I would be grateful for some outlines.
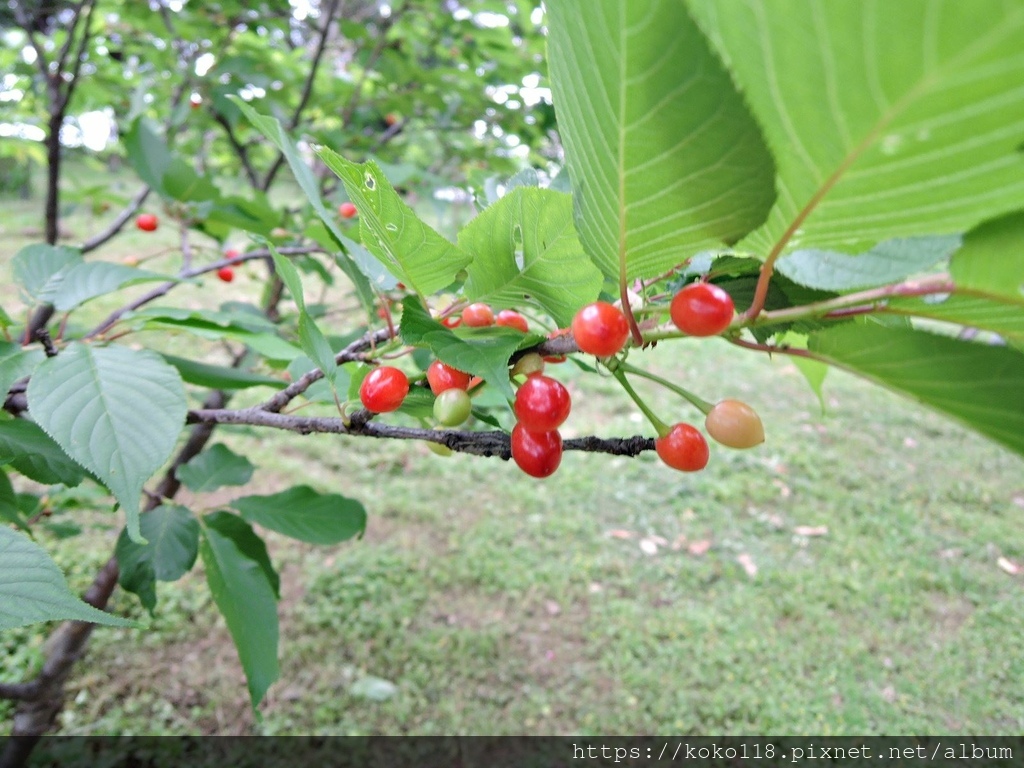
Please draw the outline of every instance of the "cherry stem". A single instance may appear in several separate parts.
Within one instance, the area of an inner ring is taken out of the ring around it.
[[[632,337],[635,345],[640,346],[643,344],[643,336],[633,312],[629,299],[628,292],[628,287],[624,279],[620,284],[621,311],[626,319]]]
[[[688,401],[706,415],[711,411],[714,406],[686,389],[661,377],[623,362],[620,366],[622,370],[647,379],[659,384],[681,396]]]
[[[631,386],[626,378],[621,361],[618,365],[609,368],[610,372],[619,382],[629,396],[648,419],[660,437],[665,437],[670,432],[670,428],[662,421],[658,418]]]

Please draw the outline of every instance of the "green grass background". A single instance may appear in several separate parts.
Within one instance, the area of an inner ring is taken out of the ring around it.
[[[382,734],[638,733],[853,734],[1020,734],[1024,724],[1024,578],[1003,572],[999,557],[1024,564],[1024,475],[1020,458],[905,399],[836,371],[829,374],[825,414],[792,363],[736,349],[717,339],[665,344],[631,359],[712,399],[739,396],[761,412],[768,438],[762,447],[741,453],[714,446],[709,469],[693,476],[670,471],[648,455],[637,460],[569,453],[555,477],[536,482],[500,460],[458,456],[442,459],[417,444],[241,429],[218,429],[218,439],[259,465],[251,486],[179,498],[199,513],[238,495],[274,492],[299,482],[360,499],[370,513],[365,539],[321,549],[265,534],[283,581],[280,610],[282,677],[254,718],[234,649],[198,568],[176,584],[160,584],[158,613],[149,630],[99,629],[73,680],[60,728],[67,734]],[[40,530],[39,538],[80,589],[110,554],[121,524],[100,490],[85,486],[61,497],[68,510],[51,522],[76,524],[82,535],[61,539],[59,526]],[[552,369],[572,390],[573,412],[563,434],[629,435],[650,432],[616,384],[564,364]],[[8,262],[22,244],[40,241],[40,204],[5,201],[0,226],[0,304],[13,316],[24,317]],[[147,268],[174,270],[177,234],[166,217],[154,236],[131,230],[94,257],[141,256]],[[173,292],[167,303],[197,308],[257,298],[263,268],[250,264],[230,286],[211,280]],[[39,664],[47,626],[0,633],[0,680],[19,680]],[[109,217],[69,203],[64,221],[71,243],[99,229]],[[69,329],[88,327],[145,286],[94,302],[69,317]],[[637,382],[664,419],[694,419],[697,414],[676,396]],[[195,338],[148,335],[137,341],[191,355]],[[135,597],[118,592],[114,609],[142,617]],[[333,290],[322,297],[345,313],[352,300]],[[828,527],[825,535],[799,535],[798,526]],[[196,258],[213,260],[217,250],[209,244]],[[655,555],[640,548],[645,537],[657,545]],[[209,345],[210,356],[223,360],[224,349]]]

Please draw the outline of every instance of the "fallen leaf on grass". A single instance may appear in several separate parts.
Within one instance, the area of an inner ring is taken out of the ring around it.
[[[711,547],[711,540],[699,540],[691,543],[687,548],[689,553],[696,556],[700,556],[706,553]]]
[[[656,555],[658,551],[658,544],[651,538],[644,538],[639,542],[639,546],[642,552],[647,555],[652,556]]]
[[[682,549],[687,540],[685,535],[679,534],[673,541],[669,547],[674,551],[678,551]]]
[[[556,602],[552,600],[547,600],[545,603],[545,609],[548,614],[552,616],[556,616],[560,614],[561,610],[560,605]]]
[[[737,556],[737,562],[741,565],[748,576],[752,578],[756,576],[758,569],[756,564],[748,553],[742,553]]]
[[[1018,575],[1024,571],[1024,566],[1019,565],[1004,557],[1000,557],[997,561],[997,564],[1002,570],[1011,575]]]
[[[796,535],[809,537],[818,536],[823,536],[828,534],[828,526],[806,526],[802,525],[794,527],[794,532]]]
[[[630,539],[634,538],[636,534],[631,531],[620,529],[614,529],[606,532],[606,535],[612,538],[621,539]]]

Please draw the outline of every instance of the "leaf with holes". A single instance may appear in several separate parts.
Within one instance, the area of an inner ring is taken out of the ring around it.
[[[69,456],[96,475],[114,494],[126,514],[129,536],[139,542],[139,497],[145,482],[169,457],[184,423],[186,408],[184,386],[178,373],[155,353],[114,346],[101,348],[73,342],[59,355],[43,362],[32,376],[28,389],[29,410],[33,418],[61,447]]]
[[[863,0],[855,3],[812,0],[688,0],[688,5],[732,71],[765,132],[778,166],[778,200],[765,224],[740,245],[761,256],[808,248],[856,253],[890,238],[963,232],[984,219],[1024,205],[1024,177],[1020,147],[1024,132],[1024,4],[997,0],[940,3],[933,0]]]
[[[591,0],[554,0],[548,4],[548,52],[554,105],[572,179],[579,237],[587,253],[604,274],[615,279],[647,278],[663,273],[703,249],[734,243],[763,222],[774,200],[774,165],[761,133],[722,66],[679,0],[645,0],[641,2],[595,2]]]
[[[436,292],[450,285],[458,273],[471,261],[471,256],[447,240],[417,217],[415,213],[395,192],[379,167],[372,160],[362,164],[352,163],[326,147],[316,147],[317,155],[342,181],[349,196],[358,208],[363,244],[401,282],[424,295]]]
[[[0,571],[0,631],[40,622],[59,620],[76,620],[117,627],[134,627],[136,623],[101,611],[85,603],[72,593],[61,571],[45,551],[23,534],[0,524],[0,562],[4,563]]]
[[[459,234],[459,246],[467,252],[478,255],[467,268],[466,297],[472,301],[482,301],[498,307],[520,307],[526,297],[543,307],[561,327],[569,326],[577,309],[597,297],[603,281],[600,271],[585,257],[572,223],[572,198],[567,194],[529,187],[517,187],[471,221]]]

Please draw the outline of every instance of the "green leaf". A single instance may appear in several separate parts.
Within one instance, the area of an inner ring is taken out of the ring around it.
[[[231,451],[227,446],[218,443],[203,451],[186,463],[175,470],[176,477],[187,487],[194,492],[208,492],[224,486],[241,486],[249,483],[255,467],[245,458]]]
[[[129,536],[139,542],[139,496],[145,482],[169,457],[184,423],[186,404],[184,388],[178,372],[153,352],[114,346],[101,348],[73,342],[59,355],[43,362],[34,373],[28,387],[29,410],[36,422],[53,438],[69,456],[96,475],[114,494],[126,514]]]
[[[188,508],[175,505],[161,505],[142,515],[140,521],[140,528],[148,543],[140,544],[132,541],[127,534],[127,530],[123,530],[116,544],[115,553],[119,568],[119,586],[138,595],[144,607],[152,613],[156,604],[155,581],[174,582],[192,569],[197,557],[199,540],[199,523]]]
[[[469,300],[483,301],[498,307],[519,307],[527,296],[535,301],[549,313],[561,327],[568,326],[577,310],[597,297],[603,282],[602,274],[585,256],[573,226],[571,195],[536,188],[520,187],[514,189],[471,221],[459,234],[458,244],[463,250],[475,255],[467,270],[465,293]]]
[[[647,0],[640,2],[553,0],[548,6],[550,76],[559,129],[572,179],[580,240],[592,259],[609,278],[645,278],[661,274],[700,250],[735,242],[762,223],[774,200],[774,165],[760,132],[729,77],[679,0]]]
[[[408,297],[404,300],[400,331],[403,341],[408,345],[428,347],[439,360],[460,370],[482,378],[489,384],[496,387],[508,401],[514,396],[509,380],[508,359],[518,348],[523,336],[517,331],[496,327],[481,329],[468,329],[461,338],[432,317],[414,297]]]
[[[79,249],[65,246],[57,246],[45,244],[32,244],[22,247],[12,260],[12,270],[15,281],[22,287],[30,299],[39,302],[47,302],[54,295],[66,275],[73,267],[82,263],[82,257]]]
[[[811,334],[809,348],[814,355],[832,364],[840,366],[902,393],[951,416],[1019,453],[1024,455],[1024,355],[1013,349],[963,341],[918,330],[880,326],[876,324],[850,323]]]
[[[957,235],[927,237],[899,238],[883,242],[866,252],[854,255],[814,250],[795,251],[779,259],[775,270],[792,280],[810,288],[835,291],[846,291],[884,285],[899,281],[933,267],[949,258],[960,247],[962,239]]]
[[[0,330],[5,330],[11,327],[14,323],[14,322],[7,312],[0,305]]]
[[[73,265],[68,269],[59,285],[53,293],[50,301],[58,311],[69,311],[92,299],[112,292],[120,288],[146,282],[175,280],[175,278],[123,265],[106,262],[86,262]]]
[[[360,502],[335,494],[322,494],[305,485],[299,485],[277,494],[262,496],[249,496],[236,499],[230,504],[248,521],[298,540],[314,544],[331,545],[363,534],[366,523],[366,511]]]
[[[927,318],[992,332],[1006,338],[1024,342],[1024,312],[1020,306],[976,296],[955,294],[938,296],[893,298],[889,300],[882,311],[888,314]]]
[[[122,139],[129,163],[143,181],[161,195],[165,194],[163,183],[164,176],[172,161],[172,155],[164,139],[160,137],[153,125],[148,119],[140,117],[134,120]]]
[[[71,592],[61,571],[46,552],[26,536],[5,526],[0,526],[0,586],[0,631],[40,622],[59,620],[76,620],[117,627],[135,627],[135,623],[99,610],[83,602]]]
[[[300,275],[295,266],[278,252],[272,244],[266,243],[271,252],[277,273],[288,289],[299,310],[298,335],[302,349],[317,365],[324,373],[327,380],[332,380],[337,366],[329,343],[306,309],[303,289]]]
[[[162,353],[161,355],[166,362],[176,368],[184,381],[191,384],[212,389],[235,390],[259,386],[268,386],[278,389],[286,387],[287,383],[275,378],[239,369],[202,363]]]
[[[18,496],[6,473],[0,468],[0,521],[4,521],[15,525],[31,535],[31,532],[23,516],[21,508],[18,502]],[[4,463],[0,457],[0,466]]]
[[[826,412],[826,402],[824,396],[823,386],[829,369],[828,365],[818,360],[801,356],[795,355],[788,358],[803,376],[818,400],[822,414]],[[778,344],[799,349],[807,349],[807,335],[787,332],[778,339]]]
[[[778,200],[765,225],[740,244],[759,255],[809,248],[855,252],[889,238],[962,232],[992,215],[1023,207],[1024,193],[1020,146],[1024,131],[1024,96],[1020,40],[1024,34],[1024,5],[988,0],[965,3],[939,3],[928,0],[821,2],[817,0],[688,0],[689,6],[726,60],[766,134],[778,166]]]
[[[434,293],[450,285],[459,271],[466,267],[472,257],[455,246],[418,218],[415,213],[394,190],[378,166],[372,160],[362,164],[352,163],[326,147],[315,147],[316,154],[342,181],[349,196],[358,208],[363,244],[400,281],[423,295]]]
[[[32,480],[46,485],[61,484],[71,487],[78,485],[86,475],[86,471],[68,456],[54,440],[35,423],[22,419],[14,419],[9,421],[0,421],[0,465],[8,465]]]
[[[980,292],[1009,301],[1019,306],[1024,306],[1024,211],[1018,211],[1009,215],[983,223],[966,235],[962,249],[955,254],[950,264],[950,273],[958,289]]]
[[[308,165],[304,162],[297,149],[278,120],[258,113],[238,97],[231,97],[231,101],[246,117],[249,121],[273,143],[284,156],[295,177],[297,182],[323,223],[340,244],[347,240],[341,231],[332,212],[327,210],[321,198],[319,185]],[[347,259],[339,259],[338,264],[352,282],[364,306],[369,309],[374,304],[374,293],[371,282],[382,288],[390,287],[387,280],[382,280],[383,274],[375,260],[358,260],[358,252],[350,252]]]
[[[202,338],[213,340],[231,339],[245,344],[260,354],[272,360],[289,361],[302,354],[301,350],[273,333],[251,331],[246,320],[236,316],[217,312],[193,312],[168,308],[151,308],[128,314],[125,319],[132,321],[133,327],[149,329],[173,329],[186,331]]]
[[[31,374],[35,368],[45,357],[41,349],[23,350],[20,345],[16,343],[0,341],[0,396],[6,397],[6,394],[14,383]]]
[[[265,557],[265,546],[248,525],[237,516],[222,512],[206,516],[199,548],[213,599],[224,617],[237,649],[248,683],[252,706],[256,707],[279,676],[278,653],[279,629],[276,605],[278,590],[266,571],[269,561],[265,564],[251,555],[256,542],[261,546]]]

